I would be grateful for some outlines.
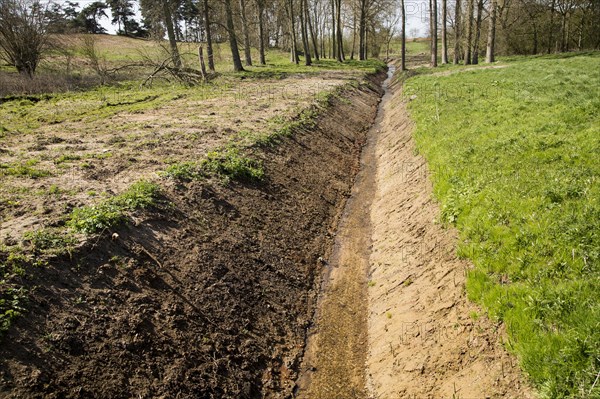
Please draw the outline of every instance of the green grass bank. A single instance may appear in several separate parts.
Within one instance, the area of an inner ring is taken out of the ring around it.
[[[441,203],[443,222],[456,225],[461,234],[458,255],[471,259],[475,266],[468,276],[467,290],[470,298],[484,306],[490,314],[506,323],[509,337],[507,345],[519,358],[522,366],[544,398],[600,398],[600,384],[597,380],[600,366],[600,52],[529,58],[515,57],[502,61],[493,68],[478,67],[467,70],[452,68],[441,74],[422,74],[406,80],[404,95],[411,99],[409,108],[416,125],[415,137],[419,150],[428,161],[434,184],[435,194]]]

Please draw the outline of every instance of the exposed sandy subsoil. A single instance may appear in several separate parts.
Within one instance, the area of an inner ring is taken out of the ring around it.
[[[412,136],[412,125],[398,89],[386,93],[362,156],[361,168],[336,236],[335,250],[329,260],[329,272],[325,275],[315,323],[309,341],[300,379],[298,398],[381,398],[531,398],[532,394],[518,368],[516,360],[502,347],[503,327],[487,319],[480,308],[466,301],[465,276],[470,263],[458,259],[455,253],[457,238],[455,231],[438,224],[438,205],[433,199],[425,160],[416,154]]]
[[[27,287],[37,287],[29,297],[28,312],[14,323],[0,346],[0,397],[19,398],[290,398],[314,307],[322,263],[318,259],[330,252],[335,227],[357,172],[360,149],[374,117],[379,96],[376,83],[344,92],[344,100],[335,98],[310,132],[301,130],[275,147],[252,148],[252,155],[263,160],[267,180],[259,184],[230,183],[227,187],[218,182],[163,183],[163,206],[134,215],[135,222],[118,230],[119,238],[111,241],[112,230],[73,254],[73,258],[55,259],[20,282]]]
[[[528,398],[533,397],[514,357],[507,353],[503,345],[504,327],[482,316],[483,311],[467,300],[465,290],[466,271],[471,267],[468,261],[458,259],[456,252],[457,235],[453,229],[439,225],[439,206],[432,198],[433,194],[426,163],[423,157],[417,155],[411,134],[413,126],[406,111],[406,105],[398,91],[382,109],[385,115],[377,141],[377,187],[371,212],[372,228],[372,251],[370,257],[369,319],[368,323],[369,339],[367,366],[370,392],[374,398]]]

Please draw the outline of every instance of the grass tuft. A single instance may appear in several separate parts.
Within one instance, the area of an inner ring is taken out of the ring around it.
[[[165,177],[181,180],[196,180],[211,176],[219,178],[227,183],[232,180],[237,181],[261,181],[264,177],[264,170],[260,161],[244,156],[237,147],[228,147],[224,149],[219,149],[208,153],[205,159],[200,162],[183,162],[170,165],[161,175]]]
[[[39,161],[33,159],[23,163],[4,164],[0,164],[0,176],[5,176],[26,177],[34,179],[45,177],[52,174],[48,171],[44,170],[35,168],[34,167]]]
[[[98,204],[75,209],[67,222],[67,226],[80,233],[91,234],[99,232],[106,229],[113,228],[117,226],[125,221],[127,212],[150,207],[156,205],[159,189],[159,185],[145,181],[141,181],[134,184],[126,191],[121,194],[106,200]]]
[[[260,161],[249,158],[242,155],[237,147],[230,147],[226,149],[214,151],[208,153],[206,159],[202,161],[201,168],[212,175],[223,178],[226,180],[249,181],[261,181],[264,177],[264,170]]]

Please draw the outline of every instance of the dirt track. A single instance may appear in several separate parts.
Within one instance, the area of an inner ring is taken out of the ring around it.
[[[487,319],[477,307],[466,300],[465,278],[469,263],[455,256],[456,236],[454,231],[438,224],[438,205],[434,203],[425,160],[416,154],[412,136],[412,126],[399,88],[394,88],[385,95],[363,153],[360,171],[337,234],[335,248],[323,286],[317,317],[300,381],[300,398],[381,398],[532,398],[513,357],[502,346],[503,328]]]

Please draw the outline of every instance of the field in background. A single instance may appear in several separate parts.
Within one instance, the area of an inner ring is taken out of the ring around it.
[[[108,35],[56,35],[51,38],[56,47],[43,59],[33,80],[19,75],[14,68],[4,65],[0,66],[0,97],[25,94],[69,91],[87,89],[106,83],[110,85],[133,81],[139,84],[153,71],[152,67],[139,65],[150,61],[155,64],[159,64],[168,58],[167,43],[148,40]],[[299,65],[289,62],[289,53],[278,49],[269,49],[266,54],[267,65],[263,66],[258,65],[258,52],[253,48],[252,55],[255,66],[245,67],[248,72],[237,74],[233,72],[230,50],[226,43],[215,43],[214,48],[215,67],[219,76],[252,78],[283,77],[290,74],[301,73],[317,74],[326,71],[335,71],[339,70],[365,72],[371,71],[380,66],[380,61],[376,60],[363,61],[351,60],[342,63],[329,59],[314,61],[312,66],[306,68],[303,56]],[[199,70],[198,43],[179,43],[179,48],[185,67]],[[102,78],[95,69],[89,56],[84,54],[86,36],[92,40],[95,53],[100,67],[109,71],[119,68],[116,72],[108,74],[108,78]],[[204,47],[205,63],[207,63],[206,49]],[[153,81],[161,83],[160,78]]]
[[[484,68],[458,69],[451,67],[408,79],[404,94],[411,100],[410,109],[417,126],[416,139],[419,149],[427,159],[434,180],[435,192],[441,202],[443,222],[457,225],[462,237],[458,255],[472,259],[476,268],[470,273],[467,287],[470,298],[484,305],[492,315],[506,323],[510,338],[507,345],[520,359],[522,366],[538,387],[544,398],[591,398],[600,396],[600,385],[592,387],[600,371],[600,165],[600,97],[599,52],[530,58],[516,57],[491,69]]]

